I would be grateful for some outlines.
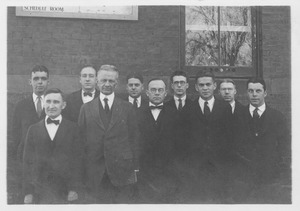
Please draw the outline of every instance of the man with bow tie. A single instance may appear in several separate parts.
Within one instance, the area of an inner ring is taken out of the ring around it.
[[[79,81],[81,85],[81,89],[72,93],[68,95],[66,100],[67,104],[65,109],[63,110],[62,115],[68,119],[72,121],[77,122],[81,106],[86,103],[89,102],[98,96],[99,96],[99,90],[96,89],[97,80],[96,75],[96,71],[94,67],[92,66],[86,66],[81,69],[80,73],[80,77]]]
[[[140,183],[139,185],[141,200],[147,203],[171,203],[175,201],[174,192],[176,188],[176,184],[173,172],[174,150],[174,145],[173,138],[175,126],[176,114],[176,109],[174,108],[165,106],[163,102],[167,94],[166,85],[162,79],[154,78],[148,82],[148,86],[146,93],[149,99],[149,106],[142,108],[139,115],[139,124],[141,136],[140,141],[141,148],[140,157]]]
[[[83,151],[83,144],[79,134],[79,129],[77,124],[62,117],[61,112],[65,107],[66,103],[62,92],[58,89],[53,88],[45,92],[44,102],[46,117],[39,122],[31,126],[28,131],[25,142],[23,161],[23,181],[24,203],[27,204],[35,203],[40,204],[53,204],[70,202],[78,199],[78,193],[82,186],[82,173]]]
[[[237,200],[248,203],[291,203],[291,141],[290,132],[287,127],[286,121],[284,116],[281,112],[270,107],[265,101],[267,95],[266,84],[262,78],[252,78],[247,81],[247,92],[250,103],[242,112],[242,118],[239,123],[236,133],[237,140],[235,142],[237,146],[235,147],[237,156],[241,162],[240,169],[240,173],[237,178],[242,181],[238,184],[246,184],[236,192]]]

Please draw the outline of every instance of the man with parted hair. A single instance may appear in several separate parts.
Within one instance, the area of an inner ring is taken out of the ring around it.
[[[203,71],[198,73],[196,77],[195,88],[199,95],[199,97],[193,102],[192,125],[191,131],[192,135],[192,145],[190,154],[192,159],[191,163],[194,168],[196,177],[195,186],[196,187],[205,191],[197,192],[198,197],[202,197],[203,201],[214,199],[217,201],[225,203],[227,184],[226,167],[229,160],[230,150],[232,140],[231,133],[232,128],[230,127],[231,111],[230,105],[222,100],[215,98],[214,93],[217,87],[214,74],[210,71]],[[195,197],[196,195],[191,196]]]
[[[145,106],[146,102],[143,98],[142,100],[142,93],[144,89],[143,81],[143,77],[139,72],[133,71],[128,74],[126,78],[127,82],[126,89],[128,93],[128,97],[126,100],[131,103],[134,107],[136,109],[138,109],[142,107],[143,106]]]
[[[247,93],[250,104],[244,108],[242,117],[236,129],[236,153],[241,163],[239,178],[240,184],[244,184],[244,188],[235,189],[235,197],[243,202],[250,203],[291,203],[291,142],[290,131],[288,130],[285,118],[281,112],[270,107],[265,101],[267,95],[266,84],[262,78],[250,78],[247,82]]]
[[[118,81],[119,71],[114,65],[102,65],[98,71],[97,75],[98,85],[100,92],[98,97],[82,106],[80,112],[78,122],[82,136],[85,138],[85,179],[87,190],[87,199],[91,203],[130,203],[134,200],[133,195],[133,188],[132,184],[135,184],[137,180],[136,172],[138,169],[137,155],[138,157],[138,127],[136,115],[133,107],[130,103],[120,99],[115,96],[115,91]]]
[[[53,204],[70,202],[78,199],[78,191],[82,189],[82,172],[83,150],[82,140],[79,135],[79,129],[76,123],[70,121],[62,117],[61,111],[65,108],[66,104],[63,93],[58,89],[53,88],[46,91],[44,95],[44,104],[46,116],[39,122],[31,126],[28,131],[25,142],[23,161],[23,191],[25,196],[24,203],[29,204],[35,203],[40,204]]]
[[[237,92],[235,83],[232,79],[226,78],[227,79],[222,79],[220,82],[219,88],[219,92],[224,101],[228,102],[230,105],[232,109],[232,114],[236,116],[239,115],[240,111],[242,110],[244,106],[239,102],[235,99],[236,94]]]
[[[95,68],[92,66],[86,66],[81,69],[80,73],[80,77],[79,81],[81,85],[81,89],[72,93],[68,95],[66,100],[67,104],[66,108],[63,111],[62,115],[68,119],[72,121],[77,122],[78,121],[78,117],[82,104],[86,103],[92,100],[98,96],[99,96],[99,90],[96,89],[97,81],[97,77]]]

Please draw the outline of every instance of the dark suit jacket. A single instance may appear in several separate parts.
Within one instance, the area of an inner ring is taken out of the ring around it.
[[[51,141],[46,128],[44,119],[30,127],[26,138],[24,151],[23,172],[23,186],[24,194],[32,194],[41,199],[45,193],[50,190],[55,190],[57,194],[57,198],[62,197],[67,197],[67,192],[71,190],[78,191],[82,185],[82,165],[83,153],[82,140],[79,135],[79,130],[76,124],[64,118],[63,117],[53,141]]]
[[[175,152],[177,156],[181,159],[186,156],[188,155],[191,145],[191,118],[193,114],[192,113],[192,104],[193,102],[189,99],[187,98],[184,106],[181,111],[178,111],[175,102],[174,97],[164,104],[169,107],[176,111],[176,119],[174,119],[175,127],[173,134],[174,141],[175,147]]]
[[[246,180],[250,180],[253,179],[255,183],[260,184],[271,183],[278,182],[282,184],[288,184],[290,181],[290,172],[291,146],[290,133],[287,127],[283,114],[278,111],[267,106],[265,111],[261,117],[261,125],[257,134],[251,128],[252,117],[249,111],[249,106],[244,108],[242,118],[239,124],[238,130],[235,141],[236,143],[236,151],[238,156],[243,164],[244,168],[248,168],[249,175],[248,173]]]
[[[32,93],[31,95],[24,99],[19,102],[18,103],[15,109],[13,120],[13,126],[12,124],[13,130],[13,137],[14,150],[16,153],[17,157],[19,161],[22,161],[23,156],[24,144],[26,136],[28,129],[32,124],[36,123],[45,117],[45,113],[43,109],[43,111],[40,118],[38,116],[36,112],[35,106],[32,97]]]
[[[136,115],[131,104],[115,97],[112,107],[112,113],[110,122],[107,130],[105,127],[103,121],[100,117],[99,109],[100,101],[98,96],[97,98],[88,103],[84,104],[81,109],[78,122],[81,132],[85,138],[85,150],[86,154],[85,165],[87,176],[87,187],[92,190],[99,187],[106,169],[109,178],[113,185],[119,186],[133,183],[134,171],[136,167],[137,153],[138,129]]]
[[[140,157],[140,161],[141,171],[147,171],[151,169],[159,168],[163,168],[173,160],[174,154],[174,137],[176,114],[176,110],[170,107],[164,106],[159,115],[157,121],[155,121],[149,106],[147,106],[140,110],[139,120],[140,138],[141,153]]]
[[[78,122],[78,118],[81,106],[83,105],[82,97],[81,95],[82,91],[81,89],[75,92],[74,92],[67,96],[66,103],[67,103],[66,108],[62,111],[62,115],[66,118],[77,123]],[[100,92],[96,89],[94,97],[94,99],[99,96]]]
[[[216,164],[226,160],[228,158],[230,150],[229,147],[230,147],[229,142],[232,141],[230,122],[232,114],[230,105],[222,100],[215,98],[214,106],[207,120],[201,110],[201,109],[197,98],[193,104],[192,129],[191,127],[193,141],[192,145],[193,155],[196,155],[197,159],[204,161],[208,161]]]

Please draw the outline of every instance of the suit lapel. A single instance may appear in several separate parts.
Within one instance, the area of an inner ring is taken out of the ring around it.
[[[99,95],[97,98],[91,101],[90,108],[92,109],[89,109],[91,113],[91,114],[95,119],[96,123],[103,129],[105,129],[104,123],[103,122],[101,118],[100,117],[99,110],[99,106],[103,106],[99,104],[101,103],[100,102]]]
[[[80,107],[83,103],[82,96],[81,97],[82,90],[80,90],[77,92],[76,99],[76,103],[77,101],[79,106],[80,104]]]
[[[61,122],[62,123],[60,123],[56,133],[53,139],[54,141],[55,139],[58,144],[60,142],[57,140],[64,140],[64,135],[65,135],[67,131],[66,130],[66,123],[64,118],[63,117]]]
[[[271,120],[272,116],[271,118],[268,107],[266,105],[266,108],[263,114],[262,115],[264,116],[263,119],[261,131],[261,135],[265,134],[268,129],[269,124],[265,124],[268,122],[269,122],[273,121]]]
[[[111,110],[112,114],[110,122],[108,128],[108,130],[110,130],[118,120],[120,116],[119,114],[122,113],[122,106],[119,104],[121,104],[120,100],[116,97],[115,96],[112,106]]]

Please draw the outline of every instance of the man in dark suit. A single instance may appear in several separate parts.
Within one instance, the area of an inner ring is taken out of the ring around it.
[[[188,148],[190,145],[190,136],[191,120],[190,116],[193,115],[190,113],[192,109],[192,101],[187,98],[186,92],[189,86],[188,77],[186,73],[182,71],[174,71],[170,77],[171,87],[173,91],[173,98],[164,104],[171,107],[178,112],[175,113],[177,118],[176,123],[177,123],[176,128],[174,131],[174,140],[177,157],[181,159],[188,154]]]
[[[81,132],[85,138],[85,147],[86,157],[85,161],[86,183],[88,194],[88,200],[92,203],[131,203],[132,186],[136,181],[137,159],[137,154],[138,128],[136,116],[133,106],[129,103],[116,97],[114,92],[118,82],[118,77],[119,73],[116,67],[111,65],[102,65],[99,70],[97,76],[100,93],[99,97],[83,105],[81,109],[78,122]]]
[[[128,97],[126,100],[131,103],[134,107],[136,109],[138,109],[146,105],[148,103],[143,99],[142,98],[142,93],[144,89],[143,80],[143,76],[138,72],[132,72],[128,74],[126,80],[127,80],[127,84],[126,89],[128,93]]]
[[[251,203],[291,203],[291,165],[291,147],[290,132],[287,127],[285,119],[282,113],[266,105],[265,100],[267,94],[265,80],[258,78],[250,78],[247,83],[247,91],[250,103],[243,111],[243,118],[240,122],[238,129],[239,134],[237,142],[236,152],[242,163],[239,178],[246,186],[238,192],[243,194],[244,198],[239,198],[242,202]]]
[[[62,115],[68,119],[75,122],[78,122],[78,118],[81,106],[85,103],[89,102],[95,98],[99,96],[99,92],[96,88],[97,79],[96,76],[96,71],[94,67],[90,66],[85,66],[87,67],[82,68],[80,74],[80,79],[79,81],[81,85],[81,89],[77,91],[72,93],[68,96],[67,97],[67,105],[65,109],[63,110]]]
[[[196,179],[194,188],[195,187],[203,191],[193,195],[202,194],[198,200],[205,202],[213,202],[218,203],[223,201],[226,196],[225,190],[226,180],[225,168],[228,157],[229,147],[231,146],[227,143],[231,141],[229,123],[231,112],[231,108],[229,104],[214,97],[214,92],[217,86],[214,74],[209,71],[204,71],[197,74],[195,88],[199,94],[199,98],[194,101],[192,121],[192,129],[191,127],[193,142],[190,154],[192,159],[191,163],[194,167]]]
[[[22,164],[24,145],[25,140],[28,129],[31,125],[39,121],[45,117],[45,113],[43,107],[43,103],[44,93],[48,86],[49,82],[49,73],[48,69],[44,66],[40,65],[35,65],[31,72],[31,76],[28,83],[32,86],[32,94],[24,99],[17,103],[14,113],[12,127],[12,141],[10,142],[12,146],[8,145],[8,147],[12,147],[14,157],[12,162],[15,166],[13,175],[17,178],[14,180],[18,183],[16,185],[17,189],[17,203],[23,203],[23,198],[21,194],[22,184],[21,186],[22,174]]]
[[[79,130],[77,124],[61,117],[61,112],[65,105],[65,101],[62,92],[58,89],[50,89],[45,92],[44,102],[46,117],[39,122],[31,126],[28,131],[25,142],[23,164],[23,188],[25,196],[24,201],[25,204],[38,203],[44,204],[55,203],[64,203],[67,201],[74,201],[78,199],[78,191],[81,185],[82,158],[83,158],[82,142],[79,136]]]
[[[139,126],[141,135],[140,138],[141,149],[140,156],[140,173],[139,188],[142,203],[171,203],[175,200],[174,196],[176,188],[176,184],[173,172],[174,148],[174,144],[173,140],[174,136],[176,115],[176,108],[165,106],[163,102],[167,94],[166,86],[163,80],[158,78],[156,78],[149,81],[146,93],[149,98],[149,105],[140,110],[139,119]]]

